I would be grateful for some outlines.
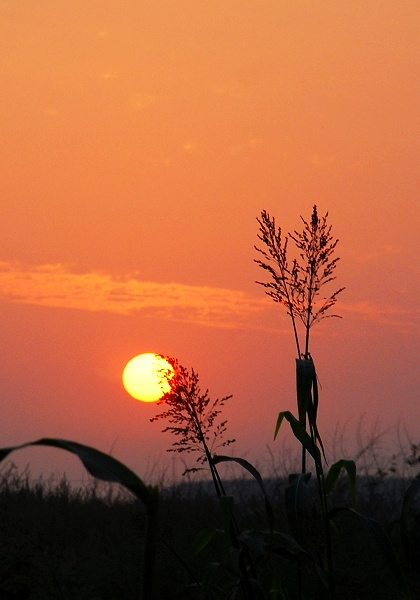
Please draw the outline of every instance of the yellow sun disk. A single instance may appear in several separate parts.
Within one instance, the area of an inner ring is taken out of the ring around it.
[[[122,377],[124,387],[129,394],[136,399],[145,402],[154,402],[160,399],[166,393],[170,390],[169,382],[162,376],[166,372],[173,373],[172,367],[168,361],[162,357],[153,353],[144,353],[133,358],[128,362],[124,369]]]

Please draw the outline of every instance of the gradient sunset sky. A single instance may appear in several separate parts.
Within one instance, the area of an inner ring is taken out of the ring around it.
[[[281,456],[282,440],[272,441],[277,413],[295,407],[294,340],[287,316],[254,282],[263,276],[256,265],[257,217],[265,208],[286,232],[301,228],[300,214],[309,220],[313,204],[329,216],[338,245],[337,287],[346,286],[335,309],[344,319],[328,319],[314,328],[312,350],[321,384],[320,427],[328,446],[337,449],[336,428],[345,428],[345,446],[353,447],[359,422],[367,433],[378,419],[380,429],[399,425],[420,441],[419,297],[420,245],[420,3],[416,0],[306,0],[27,0],[20,2],[0,0],[1,88],[0,98],[1,164],[0,191],[0,382],[2,447],[47,436],[71,439],[110,452],[147,479],[167,468],[173,458],[164,452],[173,440],[160,432],[163,423],[148,422],[159,410],[130,398],[122,387],[121,374],[126,362],[137,353],[153,351],[176,357],[184,366],[193,367],[212,396],[234,395],[226,407],[230,436],[238,442],[228,450],[258,463],[269,449]],[[22,464],[32,460],[47,476],[52,471],[80,472],[77,463],[59,451],[38,449],[11,456]]]

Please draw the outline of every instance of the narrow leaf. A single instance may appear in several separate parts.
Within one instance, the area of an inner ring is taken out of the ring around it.
[[[309,359],[296,359],[296,378],[297,400],[299,421],[302,426],[305,426],[306,417],[311,400],[311,391],[313,379],[316,378],[315,369],[313,361]]]
[[[277,554],[279,554],[288,558],[307,559],[312,560],[313,558],[311,554],[302,548],[294,538],[290,535],[279,531],[275,531],[272,536],[272,540],[271,551]]]
[[[294,533],[296,530],[300,519],[304,513],[305,507],[307,504],[309,490],[308,489],[308,484],[312,474],[308,472],[306,473],[293,474],[289,475],[289,484],[285,490],[285,505],[286,513],[290,528]]]
[[[277,419],[274,436],[274,440],[275,440],[277,436],[284,418],[284,412],[280,412]]]
[[[270,527],[274,527],[274,513],[266,492],[263,480],[260,473],[253,465],[243,458],[239,458],[219,455],[214,455],[213,460],[214,464],[225,462],[234,462],[240,465],[246,470],[254,477],[258,484],[262,492],[264,497],[267,516]]]
[[[288,421],[295,436],[302,445],[312,457],[316,460],[320,460],[320,452],[318,448],[314,445],[312,440],[310,436],[302,425],[294,416],[290,411],[282,411],[278,416],[275,434],[275,439],[283,419],[285,419]]]
[[[349,480],[350,487],[352,494],[353,501],[356,505],[357,499],[356,465],[353,460],[342,459],[331,465],[325,480],[325,490],[327,494],[331,493],[335,488],[337,484],[342,469],[346,470]]]
[[[0,449],[0,461],[13,451],[30,446],[47,446],[54,447],[68,451],[78,456],[85,467],[90,474],[99,479],[120,484],[128,489],[137,497],[147,505],[151,499],[151,493],[149,487],[132,471],[122,463],[109,455],[89,446],[84,445],[76,442],[55,438],[43,438],[36,441],[26,443],[21,445]]]
[[[318,442],[322,452],[325,461],[327,461],[323,444],[317,425],[317,415],[319,399],[317,377],[314,365],[312,360],[311,360],[313,367],[311,386],[311,392],[309,393],[308,420],[313,431],[315,438],[315,442]]]
[[[214,528],[207,528],[200,531],[195,540],[192,547],[192,552],[194,555],[198,554],[206,548],[211,542],[215,536],[217,532]]]

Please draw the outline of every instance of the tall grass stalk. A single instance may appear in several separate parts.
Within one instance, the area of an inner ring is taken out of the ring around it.
[[[263,258],[255,260],[258,266],[269,273],[270,277],[269,282],[256,282],[264,287],[267,294],[276,302],[284,305],[291,320],[297,353],[296,366],[296,384],[298,419],[299,425],[304,431],[308,431],[313,449],[313,456],[320,500],[322,518],[324,523],[327,568],[330,598],[334,598],[334,586],[332,560],[331,535],[321,452],[325,456],[322,440],[317,427],[318,395],[317,377],[314,363],[310,350],[310,337],[312,326],[327,317],[338,316],[329,312],[344,288],[340,288],[325,297],[320,296],[321,290],[335,279],[334,273],[339,257],[333,257],[338,241],[332,237],[327,213],[322,217],[318,216],[317,206],[314,206],[311,218],[308,222],[302,217],[303,229],[287,236],[283,240],[281,227],[277,227],[274,219],[264,210],[258,220],[259,228],[258,238],[263,244],[264,248],[254,247]],[[301,466],[302,474],[306,472],[307,447],[302,443]],[[297,256],[291,262],[288,257],[289,239],[294,243]],[[300,340],[299,321],[303,327],[303,340]]]
[[[200,471],[208,465],[216,494],[223,508],[227,496],[218,470],[215,455],[215,449],[226,447],[233,443],[234,439],[224,439],[224,435],[227,429],[227,421],[218,419],[222,408],[231,396],[226,397],[212,401],[207,390],[203,393],[200,388],[198,375],[193,369],[189,370],[172,357],[165,357],[171,366],[174,374],[169,377],[170,371],[160,370],[162,381],[168,381],[171,389],[158,401],[158,405],[165,405],[168,409],[151,419],[151,422],[162,419],[169,423],[162,431],[174,434],[177,438],[168,451],[183,453],[195,453],[199,455],[195,462],[200,466],[186,468],[183,474]],[[255,566],[247,547],[239,540],[240,532],[234,516],[230,513],[227,525],[232,545],[238,552],[238,566],[241,574],[240,583],[244,596],[247,600],[251,600],[255,597],[249,578],[257,578]]]

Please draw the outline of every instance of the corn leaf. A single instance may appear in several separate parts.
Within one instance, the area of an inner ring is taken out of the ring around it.
[[[296,359],[296,380],[297,398],[299,421],[305,427],[306,418],[311,402],[311,395],[313,382],[316,377],[315,369],[313,361],[309,359]]]
[[[311,473],[307,472],[306,473],[290,474],[289,477],[289,484],[285,490],[285,508],[289,526],[294,533],[297,529],[300,518],[304,515],[309,493],[308,484],[311,477]]]
[[[201,552],[209,545],[214,538],[217,533],[216,529],[212,528],[207,528],[200,531],[195,540],[193,544],[192,551],[193,555],[199,554]]]
[[[218,464],[224,462],[234,462],[240,465],[246,470],[254,477],[258,484],[263,494],[265,502],[265,506],[268,520],[270,527],[274,527],[274,513],[266,492],[263,480],[260,473],[253,465],[243,458],[239,458],[220,455],[215,455],[213,458],[213,463]]]
[[[278,531],[274,531],[272,535],[271,544],[271,552],[282,556],[289,559],[296,559],[303,560],[301,559],[312,560],[312,557],[310,553],[303,549],[291,535]]]
[[[298,440],[310,455],[316,460],[320,461],[320,453],[319,449],[315,446],[310,436],[306,431],[304,427],[293,414],[289,411],[284,411],[279,413],[276,425],[274,439],[276,439],[281,425],[284,419],[288,421],[291,427],[293,433]]]
[[[356,467],[355,461],[350,460],[342,459],[331,465],[325,480],[325,490],[327,494],[331,493],[335,488],[337,484],[342,469],[346,470],[349,480],[350,487],[352,494],[353,501],[356,505],[357,499]]]
[[[84,445],[76,442],[55,438],[43,438],[36,441],[16,446],[0,449],[0,461],[12,452],[30,446],[48,446],[66,450],[78,456],[88,472],[95,477],[102,480],[117,483],[125,487],[129,490],[146,505],[151,501],[151,490],[137,475],[122,463],[109,455],[89,446]]]

